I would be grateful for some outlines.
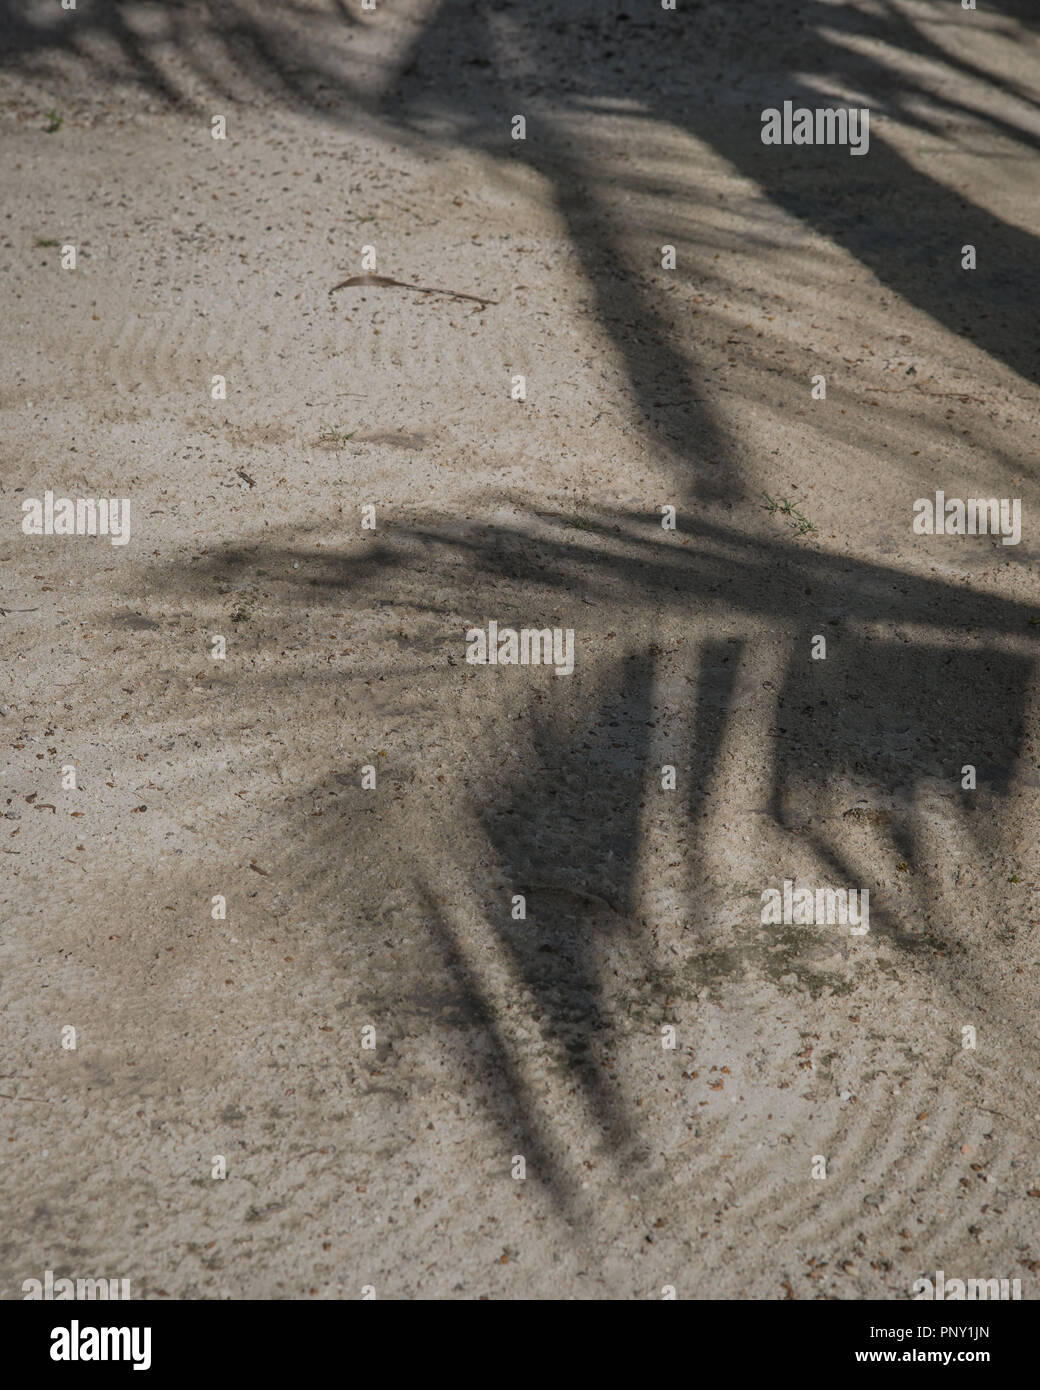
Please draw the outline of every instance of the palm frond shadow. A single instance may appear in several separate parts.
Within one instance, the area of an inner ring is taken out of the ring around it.
[[[174,52],[183,71],[228,92],[256,87],[277,106],[313,114],[340,131],[374,120],[424,151],[436,146],[431,120],[450,128],[449,142],[503,161],[522,158],[549,183],[594,294],[596,311],[624,365],[632,404],[675,480],[676,497],[706,509],[666,543],[651,517],[609,511],[585,543],[545,518],[460,539],[455,527],[400,525],[374,548],[306,559],[306,580],[288,595],[298,606],[349,605],[372,596],[442,624],[445,647],[462,650],[458,613],[497,615],[506,601],[538,626],[555,607],[579,633],[590,625],[580,595],[636,613],[642,623],[702,624],[675,761],[687,763],[690,825],[704,821],[731,725],[730,678],[705,675],[735,660],[720,644],[723,629],[748,651],[772,635],[780,654],[759,710],[772,820],[852,884],[865,868],[816,809],[824,798],[840,818],[844,801],[900,800],[881,837],[920,875],[917,909],[926,908],[925,834],[913,799],[979,755],[989,808],[958,811],[979,845],[1000,846],[993,810],[1009,799],[1028,754],[1026,706],[1035,671],[1025,606],[908,573],[744,534],[721,518],[748,488],[734,423],[695,398],[709,363],[677,348],[674,319],[640,282],[613,206],[617,193],[640,193],[641,171],[598,172],[579,125],[592,109],[625,103],[637,125],[670,130],[701,144],[762,190],[772,206],[847,254],[892,294],[1035,385],[1040,364],[1031,304],[1040,285],[1038,237],[927,175],[876,122],[867,160],[828,150],[776,151],[760,144],[758,111],[781,100],[816,105],[835,73],[903,127],[933,138],[941,121],[954,118],[1033,155],[1038,138],[1022,118],[946,97],[918,75],[844,40],[869,38],[908,58],[940,65],[1028,108],[1036,98],[946,54],[894,8],[755,0],[695,10],[669,29],[661,11],[642,23],[591,0],[563,0],[532,13],[507,4],[438,3],[377,92],[350,72],[350,44],[367,27],[340,2],[302,38],[275,6],[168,4],[155,34],[129,21],[135,6],[99,0],[63,24],[3,0],[0,65],[52,77],[69,57],[124,71],[169,106],[192,102],[155,58],[156,45]],[[533,930],[487,923],[500,952],[563,1044],[571,1074],[608,1139],[623,1150],[630,1131],[603,1078],[604,972],[619,943],[632,952],[649,999],[674,983],[635,925],[643,824],[632,808],[647,761],[659,662],[651,640],[625,635],[626,657],[599,665],[581,690],[577,725],[590,729],[603,713],[621,714],[631,736],[623,759],[610,738],[589,739],[588,756],[531,710],[532,759],[517,782],[472,808],[504,873],[531,884],[532,907],[549,908]],[[571,1184],[489,998],[415,849],[420,908],[456,978],[464,1015],[491,1035],[498,1125],[569,1192]],[[196,567],[166,569],[159,583],[169,593],[204,590],[208,571],[288,570],[302,552],[269,536]],[[455,593],[451,614],[412,567],[417,556],[450,576]],[[1003,0],[986,8],[1033,32],[1039,23],[1030,0]],[[808,640],[824,624],[835,639],[828,663],[809,664]],[[693,831],[687,889],[708,860],[711,845]],[[876,922],[898,947],[908,925],[882,907]],[[967,280],[958,268],[964,242],[980,247],[980,271]],[[708,273],[706,250],[680,245],[690,276]],[[511,146],[508,121],[517,110],[528,114],[529,140]],[[415,674],[451,683],[454,671],[418,660]],[[695,100],[691,74],[712,79],[708,97]],[[696,168],[677,189],[697,205]],[[707,929],[687,891],[688,926]],[[603,805],[621,801],[602,841]],[[684,399],[678,408],[662,401],[662,382]],[[942,942],[950,924],[936,920],[928,934]],[[905,641],[875,635],[900,626]],[[995,983],[985,1002],[1000,1012]],[[566,818],[566,834],[546,833]]]
[[[904,892],[872,890],[871,930],[950,999],[982,1007],[1029,1056],[1037,1047],[1002,994],[999,958],[959,928],[956,891],[936,863],[937,822],[985,857],[1007,855],[1000,813],[1034,776],[1027,712],[1036,662],[1027,607],[890,567],[841,558],[693,519],[670,535],[648,518],[617,511],[600,513],[596,531],[576,533],[541,513],[525,527],[480,527],[464,538],[455,522],[392,527],[377,545],[336,555],[264,538],[161,576],[161,588],[184,599],[209,592],[214,580],[247,580],[257,571],[301,574],[282,595],[286,611],[323,604],[343,619],[394,592],[387,624],[410,612],[426,624],[413,667],[390,674],[391,685],[458,693],[459,709],[485,709],[466,760],[476,783],[457,805],[479,831],[472,861],[444,867],[435,848],[439,812],[431,804],[429,835],[409,845],[402,866],[449,987],[436,1008],[483,1036],[481,1090],[506,1142],[534,1162],[563,1206],[576,1198],[572,1161],[523,1048],[504,1028],[503,980],[579,1097],[590,1130],[622,1170],[641,1152],[625,1092],[610,1071],[618,1018],[635,1017],[648,1030],[669,1019],[668,999],[689,996],[688,975],[723,991],[745,977],[751,958],[714,923],[715,889],[705,887],[724,748],[733,739],[736,709],[754,721],[753,754],[768,788],[767,820],[793,857],[811,851],[820,881],[851,888],[874,884],[882,859],[896,881],[895,860],[905,860]],[[558,621],[576,628],[578,699],[561,677],[505,695],[507,672],[468,667],[469,694],[459,684],[466,624],[525,612],[535,627]],[[678,765],[684,793],[680,830],[687,853],[667,924],[648,917],[649,825],[660,805],[657,726],[673,715],[666,760]],[[377,830],[366,823],[359,798],[345,844],[339,828],[308,848],[316,864],[363,863],[380,853]],[[603,655],[603,633],[580,594],[627,620],[617,654]],[[1010,893],[991,907],[1007,942],[1026,930],[1021,905]],[[812,988],[813,953],[809,941],[784,952],[783,971]],[[663,649],[681,631],[695,638],[666,681]],[[449,877],[469,902],[461,917],[437,886]],[[862,966],[847,958],[830,985],[853,985]],[[962,764],[977,765],[979,792],[960,792]],[[828,658],[811,661],[811,636],[828,634]],[[592,637],[600,652],[582,673],[582,643]],[[514,893],[527,898],[526,920],[509,916]],[[747,698],[749,669],[771,675]],[[752,932],[761,880],[742,920]],[[257,647],[281,641],[276,617]],[[677,677],[685,682],[685,703],[665,692]],[[494,979],[479,964],[485,951],[497,962]],[[353,675],[367,668],[363,649],[350,664]],[[385,999],[386,1012],[407,1010],[407,1001]],[[442,579],[434,598],[427,576],[433,569]],[[766,669],[754,652],[772,643]],[[962,968],[970,953],[973,985]]]

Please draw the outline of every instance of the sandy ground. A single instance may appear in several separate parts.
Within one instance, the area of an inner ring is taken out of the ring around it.
[[[3,8],[2,719],[4,750],[0,1297],[44,1273],[121,1278],[151,1298],[573,1298],[908,1298],[918,1276],[1020,1278],[1023,1299],[1040,1289],[1037,558],[1040,26],[1030,6],[754,0],[693,4],[402,0],[80,5],[36,4]],[[762,145],[760,111],[785,101],[870,107],[870,153]],[[464,630],[491,621],[575,631],[575,672],[467,665]],[[1022,499],[1022,540],[913,534],[912,505],[935,493]],[[56,495],[130,498],[131,541],[22,534],[22,501]],[[871,930],[760,923],[761,893],[784,882],[869,890]],[[336,283],[361,272],[365,245],[384,276],[495,301]]]

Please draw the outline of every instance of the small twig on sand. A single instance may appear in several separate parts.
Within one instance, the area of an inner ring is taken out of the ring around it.
[[[331,294],[343,288],[368,286],[381,287],[400,287],[423,293],[444,295],[453,298],[473,301],[483,305],[497,305],[499,302],[469,294],[431,287],[414,285],[384,276],[371,274],[353,276],[331,288],[329,292]]]
[[[915,391],[919,394],[940,398],[956,399],[966,402],[984,403],[982,399],[962,392],[950,392],[930,391],[915,383],[905,388],[864,388],[869,392],[877,393],[900,394],[909,391]]]

